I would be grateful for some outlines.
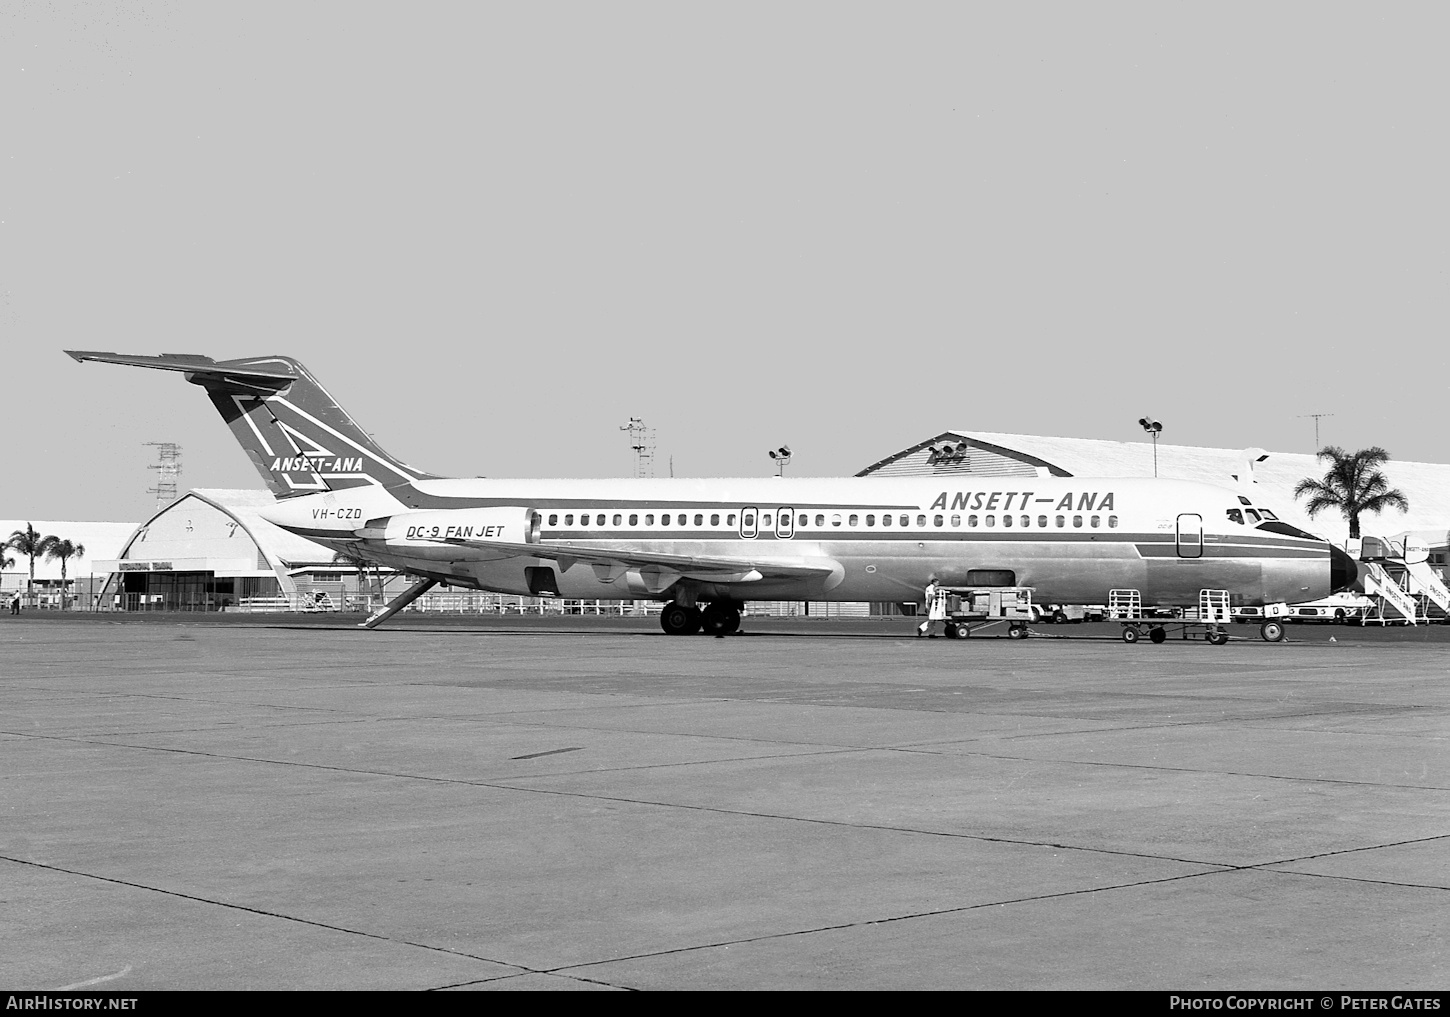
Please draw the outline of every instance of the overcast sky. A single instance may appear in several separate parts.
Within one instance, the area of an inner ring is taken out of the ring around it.
[[[657,430],[659,475],[695,476],[770,475],[769,448],[792,445],[791,475],[844,475],[949,427],[1140,441],[1139,415],[1159,415],[1165,442],[1312,452],[1316,412],[1325,443],[1385,446],[1395,458],[1445,462],[1450,158],[1445,49],[1450,8],[1438,4],[616,3],[11,3],[0,7],[0,403],[6,439],[2,516],[137,521],[153,506],[150,440],[183,445],[183,487],[259,487],[261,481],[200,390],[171,374],[69,361],[63,348],[236,357],[284,352],[303,360],[386,449],[428,471],[459,476],[631,476],[634,462],[620,425],[639,415]]]

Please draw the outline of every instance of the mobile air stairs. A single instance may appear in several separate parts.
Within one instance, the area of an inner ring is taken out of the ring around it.
[[[1201,589],[1198,607],[1186,609],[1181,620],[1163,621],[1144,619],[1140,591],[1133,589],[1115,589],[1109,591],[1108,619],[1121,622],[1123,642],[1133,644],[1145,637],[1155,644],[1166,642],[1170,630],[1178,633],[1181,640],[1202,639],[1213,645],[1223,645],[1229,641],[1228,626],[1232,620],[1229,591]],[[1283,627],[1278,621],[1270,620],[1261,625],[1261,636],[1269,642],[1283,639]]]
[[[1372,605],[1363,619],[1364,624],[1402,624],[1415,625],[1450,618],[1450,591],[1422,557],[1407,552],[1401,544],[1382,538],[1365,538],[1361,554],[1359,582]]]

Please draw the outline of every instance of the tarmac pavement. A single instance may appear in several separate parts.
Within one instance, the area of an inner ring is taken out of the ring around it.
[[[1109,626],[1045,627],[1042,639],[915,640],[910,621],[845,623],[747,621],[746,636],[667,638],[647,623],[601,619],[404,623],[365,633],[333,619],[21,618],[0,621],[0,988],[245,989],[1012,988],[1403,990],[1443,988],[1450,968],[1450,657],[1442,634],[1297,627],[1284,644],[1245,640],[1124,645]]]

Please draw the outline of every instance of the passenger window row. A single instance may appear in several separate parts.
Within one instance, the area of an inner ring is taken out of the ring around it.
[[[617,528],[625,526],[625,515],[621,513],[579,513],[577,525],[582,528]],[[663,513],[658,516],[658,525],[665,527],[689,527],[691,517],[695,527],[705,526],[706,514]],[[656,513],[630,513],[627,517],[629,527],[656,526]],[[551,527],[576,525],[576,513],[551,513],[546,524]],[[717,527],[721,525],[722,515],[718,513],[710,513],[708,526]],[[733,528],[737,517],[735,513],[726,513],[724,525]]]
[[[625,526],[625,514],[578,513],[577,525],[582,528],[619,528]],[[662,527],[706,526],[706,513],[667,513],[658,514],[658,525]],[[1067,528],[1069,516],[1060,515],[1039,515],[1034,518],[1036,529]],[[1031,514],[1012,515],[1003,513],[999,520],[1002,527],[1030,528],[1035,524]],[[831,513],[828,526],[858,528],[862,520],[861,514]],[[999,517],[993,514],[982,516],[971,514],[964,517],[966,528],[996,528]],[[888,513],[880,515],[880,526],[906,528],[912,526],[913,516],[904,513],[897,516]],[[629,513],[627,525],[632,528],[656,526],[656,513]],[[576,525],[576,513],[550,513],[547,524],[551,527]],[[935,514],[930,517],[930,526],[939,528],[947,525],[947,516]],[[827,528],[828,515],[819,512],[813,516],[815,528]],[[796,521],[799,529],[812,526],[811,514],[801,513]],[[1097,514],[1086,517],[1089,528],[1100,528],[1104,518]],[[878,518],[875,513],[866,513],[863,524],[869,528],[877,526]],[[760,526],[767,529],[773,526],[771,512],[760,515]],[[709,513],[709,527],[722,526],[722,514]],[[736,513],[725,513],[723,525],[733,529],[737,519]],[[953,514],[949,518],[951,528],[962,528],[964,516]],[[1228,519],[1240,523],[1244,521],[1239,509],[1228,509]],[[914,518],[916,528],[927,528],[927,514],[917,514]],[[1082,514],[1071,517],[1071,528],[1083,528],[1085,518]],[[747,529],[755,527],[755,514],[746,512],[743,522]],[[1107,528],[1117,528],[1120,522],[1115,514],[1106,518]],[[1258,522],[1258,515],[1251,509],[1247,510]],[[782,518],[781,523],[789,523],[789,518]]]

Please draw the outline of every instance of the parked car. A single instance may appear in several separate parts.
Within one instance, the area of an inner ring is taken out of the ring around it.
[[[1104,621],[1107,615],[1107,608],[1102,605],[1051,605],[1033,605],[1034,612],[1042,614],[1040,620],[1045,623],[1080,623],[1086,621]]]
[[[1371,604],[1368,598],[1350,593],[1337,593],[1321,600],[1291,606],[1285,618],[1286,621],[1327,623],[1338,624],[1360,624]]]

